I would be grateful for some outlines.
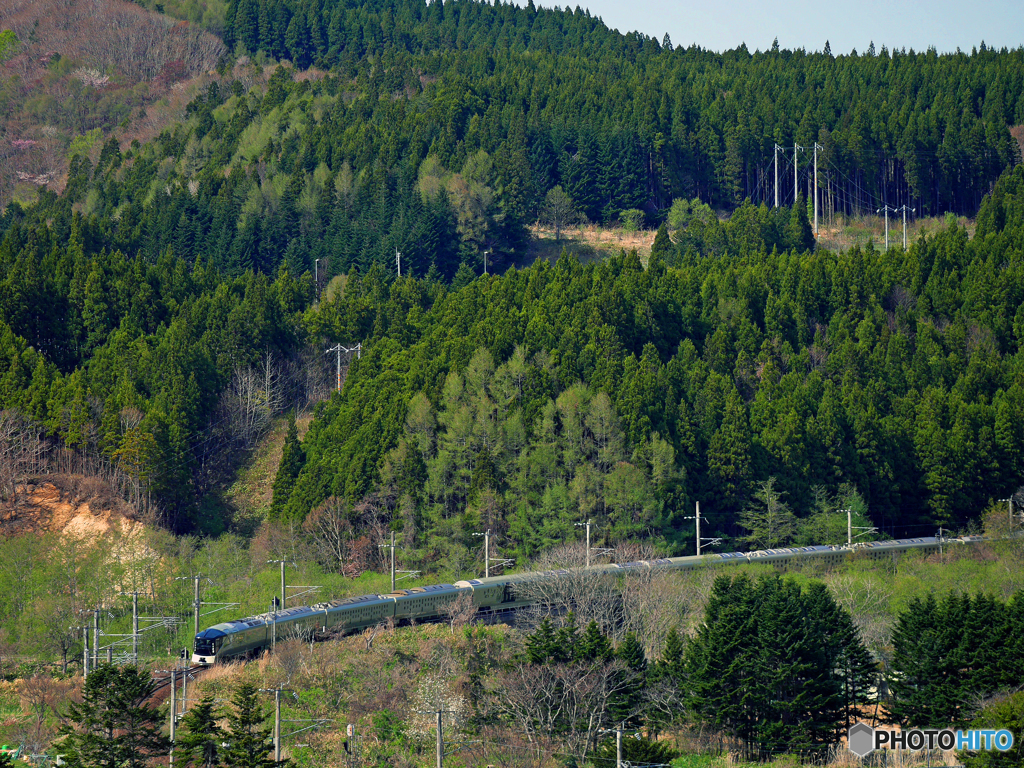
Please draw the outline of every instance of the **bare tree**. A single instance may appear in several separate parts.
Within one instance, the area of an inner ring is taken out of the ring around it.
[[[605,664],[588,662],[540,665],[521,663],[489,680],[486,684],[487,697],[483,705],[485,711],[513,724],[540,750],[546,740],[554,740],[560,743],[562,750],[575,756],[582,762],[596,743],[600,729],[610,725],[609,705],[614,697],[632,683],[631,673],[618,660]]]
[[[474,604],[472,592],[467,591],[461,593],[452,600],[439,608],[440,615],[447,617],[451,633],[454,635],[455,629],[471,622],[476,615],[477,608]]]
[[[561,614],[569,610],[573,611],[580,627],[594,620],[605,634],[617,634],[622,624],[622,602],[618,587],[618,575],[586,567],[586,549],[578,544],[569,544],[544,554],[534,564],[537,576],[516,585],[517,593],[534,604],[532,609],[521,612],[526,623],[539,622],[542,617]]]
[[[30,715],[26,723],[23,719],[23,729],[18,740],[22,743],[33,753],[40,753],[49,745],[56,733],[54,722],[59,716],[60,711],[74,687],[72,681],[55,679],[49,675],[38,673],[23,681],[19,689],[22,709]]]
[[[857,574],[841,572],[830,572],[822,577],[837,602],[849,612],[866,646],[876,658],[888,661],[891,654],[891,631],[894,617],[888,608],[894,591],[887,580],[870,573]]]
[[[332,496],[313,509],[301,525],[309,537],[318,560],[325,569],[352,577],[371,567],[365,556],[369,542],[360,542],[350,518],[351,513],[349,506],[344,500]]]

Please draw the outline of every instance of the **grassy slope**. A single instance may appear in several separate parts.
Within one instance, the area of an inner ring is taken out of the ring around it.
[[[240,531],[253,531],[265,520],[272,501],[274,480],[281,460],[288,423],[288,416],[278,416],[271,430],[261,440],[240,466],[234,482],[225,492],[225,498],[233,511],[234,527]],[[312,421],[312,413],[298,415],[296,422],[300,440],[304,438]]]

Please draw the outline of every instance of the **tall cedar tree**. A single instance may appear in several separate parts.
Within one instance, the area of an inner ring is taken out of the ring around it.
[[[258,689],[250,683],[245,682],[240,685],[232,698],[233,710],[229,717],[226,739],[228,746],[222,750],[222,763],[229,768],[271,768],[288,765],[288,761],[276,762],[272,756],[273,747],[271,728],[265,725],[266,717]]]
[[[920,727],[964,726],[972,714],[967,703],[986,699],[1001,691],[1018,689],[1024,684],[1024,664],[1020,656],[1024,641],[1024,592],[1020,592],[1007,605],[988,596],[951,593],[939,600],[933,595],[913,599],[904,611],[899,614],[893,632],[893,654],[888,681],[891,697],[887,709],[889,722]]]
[[[182,717],[175,745],[175,764],[188,768],[214,768],[219,765],[219,757],[225,737],[218,723],[218,714],[215,710],[212,697],[205,697]]]
[[[69,703],[66,713],[69,724],[61,727],[60,732],[67,736],[62,745],[65,763],[76,768],[140,768],[148,764],[152,758],[167,753],[170,741],[160,733],[162,718],[157,709],[147,702],[155,691],[155,684],[150,674],[136,668],[101,665],[89,674],[84,684],[82,703]]]

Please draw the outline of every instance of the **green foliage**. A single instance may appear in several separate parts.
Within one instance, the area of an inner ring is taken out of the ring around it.
[[[638,209],[629,209],[619,212],[619,218],[625,231],[633,232],[637,231],[642,227],[644,219],[644,212]]]
[[[163,717],[148,701],[156,686],[148,672],[130,667],[120,668],[102,664],[90,673],[83,687],[83,702],[67,704],[66,716],[70,724],[60,727],[66,738],[62,743],[65,763],[74,767],[117,768],[139,768],[148,764],[152,758],[167,751],[170,743],[160,732]]]
[[[236,689],[232,698],[232,710],[228,717],[228,724],[225,735],[228,746],[222,749],[222,763],[230,768],[270,768],[287,765],[288,761],[276,762],[272,756],[273,747],[271,728],[266,725],[267,716],[257,688],[251,683],[243,682]]]
[[[0,33],[0,63],[4,62],[18,53],[21,44],[16,35],[12,30],[2,30]]]
[[[793,581],[764,577],[755,582],[743,575],[737,577],[721,576],[716,580],[706,611],[705,620],[685,652],[686,677],[690,685],[688,707],[697,721],[727,732],[770,755],[788,751],[825,750],[845,730],[858,707],[868,701],[874,682],[874,666],[848,613],[838,606],[822,583],[811,583],[803,590]]]
[[[471,152],[501,135],[499,124],[509,118],[507,105],[538,104],[526,118],[527,147],[507,146],[508,158],[521,167],[534,166],[511,186],[543,193],[552,187],[551,169],[557,163],[558,180],[590,219],[613,219],[622,210],[646,207],[649,182],[657,209],[683,194],[732,208],[758,186],[757,170],[770,159],[774,143],[824,144],[821,161],[866,186],[873,200],[894,199],[896,186],[907,183],[923,205],[944,208],[976,205],[988,180],[1016,161],[1017,151],[1007,129],[1020,114],[1020,51],[986,49],[973,55],[896,51],[859,57],[774,49],[752,53],[744,47],[723,53],[666,46],[641,33],[620,34],[586,13],[461,1],[453,5],[402,0],[372,0],[352,10],[337,0],[326,0],[310,8],[296,0],[233,0],[227,8],[225,40],[248,52],[342,69],[375,94],[413,94],[422,87],[415,76],[421,67],[436,78],[438,130],[419,144],[445,155]],[[607,74],[596,78],[587,63],[600,58]],[[878,154],[894,159],[895,169],[874,162]],[[977,81],[986,81],[985,98],[975,99]],[[970,167],[955,174],[951,156]],[[986,146],[986,152],[967,151],[975,142]]]
[[[11,220],[0,254],[0,370],[0,409],[15,409],[31,420],[30,430],[87,454],[112,458],[133,481],[134,502],[148,490],[172,528],[215,531],[222,526],[215,508],[203,511],[198,504],[225,465],[223,452],[252,444],[253,431],[242,423],[247,419],[269,419],[274,392],[256,385],[244,407],[228,385],[258,381],[251,369],[260,361],[284,359],[297,345],[297,315],[312,297],[312,281],[298,282],[283,271],[275,282],[250,272],[231,281],[201,261],[190,266],[166,252],[154,264],[102,244],[103,226],[59,210],[48,224],[34,217],[47,215],[38,210],[25,220]],[[208,470],[195,471],[204,462]]]
[[[205,697],[187,711],[181,720],[175,743],[175,763],[186,768],[214,768],[219,765],[219,758],[225,736],[218,722],[218,717],[212,697]]]
[[[782,494],[777,490],[775,478],[769,477],[754,494],[754,504],[743,511],[739,517],[739,524],[751,532],[743,539],[751,549],[760,550],[778,548],[787,545],[797,530],[797,521],[788,505],[782,498]]]
[[[1019,654],[1024,630],[1024,594],[1018,593],[1011,603],[1005,604],[988,595],[951,592],[940,600],[930,593],[926,598],[915,597],[898,617],[893,632],[893,654],[889,684],[893,699],[887,708],[891,722],[918,727],[964,725],[972,718],[968,703],[983,700],[1001,690],[1014,690],[1024,683],[1024,665]]]
[[[968,728],[983,730],[998,730],[1005,729],[1014,734],[1014,746],[1008,751],[989,750],[972,753],[960,753],[960,759],[967,768],[1020,768],[1024,763],[1024,746],[1021,742],[1021,734],[1024,734],[1024,691],[998,696],[986,702],[970,723]]]
[[[638,763],[643,764],[667,764],[679,756],[679,752],[671,748],[667,743],[636,737],[629,732],[622,737],[621,759],[632,764]],[[617,748],[615,740],[603,742],[592,754],[592,759],[596,761],[595,765],[612,765],[608,761],[615,761],[617,757]]]
[[[271,510],[271,515],[276,519],[280,519],[288,501],[292,488],[304,462],[304,451],[299,441],[294,410],[289,413],[288,429],[285,439],[281,460],[273,487],[273,496]]]
[[[855,250],[847,255],[731,250],[771,229],[737,215],[720,226],[724,248],[706,257],[680,241],[668,262],[643,270],[631,254],[583,267],[570,256],[485,281],[461,280],[449,291],[430,281],[409,281],[386,291],[378,270],[350,282],[343,295],[306,318],[310,332],[365,340],[363,357],[351,368],[345,391],[321,409],[303,445],[307,457],[290,495],[288,515],[298,519],[332,494],[355,503],[370,493],[400,501],[390,522],[406,530],[421,562],[440,558],[454,545],[468,548],[479,521],[506,521],[509,553],[522,558],[571,534],[580,513],[593,516],[609,539],[638,536],[648,527],[678,552],[693,539],[679,518],[699,498],[709,534],[728,532],[768,478],[802,525],[782,537],[845,539],[845,508],[857,513],[857,524],[899,534],[902,526],[962,524],[987,504],[988,497],[1017,487],[1024,445],[1011,417],[1021,398],[1019,344],[1012,322],[1024,294],[1017,277],[1020,254],[1011,244],[1018,218],[972,242],[958,228],[920,240],[905,254]],[[1020,170],[997,186],[1000,202],[1024,183]]]

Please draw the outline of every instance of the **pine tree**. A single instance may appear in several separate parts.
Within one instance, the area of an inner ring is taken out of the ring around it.
[[[669,236],[667,222],[663,222],[659,227],[651,250],[651,258],[658,258],[665,262],[670,262],[674,246]]]
[[[611,659],[614,654],[614,650],[608,637],[602,633],[596,622],[592,620],[584,630],[577,646],[577,659],[581,660],[603,662]]]
[[[647,662],[644,649],[633,632],[629,632],[620,646],[615,650],[615,657],[624,664],[618,690],[609,703],[609,714],[614,722],[624,723],[628,722],[638,726],[643,720],[643,695],[647,678]]]
[[[220,753],[224,739],[224,735],[218,723],[218,716],[214,709],[213,698],[205,697],[184,715],[180,722],[180,730],[175,743],[175,764],[191,768],[216,768],[219,764]]]
[[[286,436],[281,460],[273,487],[273,496],[271,508],[271,515],[277,518],[282,518],[296,480],[302,468],[305,458],[305,452],[299,440],[294,410],[289,415],[288,431]]]
[[[154,757],[166,752],[170,745],[168,739],[161,735],[162,716],[148,701],[155,689],[155,683],[149,674],[133,667],[120,668],[102,664],[90,673],[83,687],[82,703],[69,703],[66,715],[71,724],[62,726],[60,732],[68,737],[62,743],[65,763],[76,768],[142,768]]]
[[[545,664],[556,659],[559,654],[556,633],[550,618],[546,617],[541,621],[538,627],[526,640],[526,657],[532,664]]]
[[[223,764],[229,768],[273,768],[287,764],[287,761],[277,762],[271,757],[273,747],[270,727],[264,725],[266,719],[257,688],[246,681],[238,687],[232,699],[233,711],[229,716],[228,728],[225,736],[228,746],[223,749],[222,756]]]

